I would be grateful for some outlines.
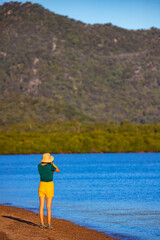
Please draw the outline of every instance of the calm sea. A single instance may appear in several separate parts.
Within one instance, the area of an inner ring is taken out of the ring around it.
[[[104,232],[107,234],[120,239],[131,240],[160,240],[160,153],[133,153],[123,154],[65,154],[55,155],[55,164],[60,168],[61,172],[54,174],[55,192],[55,196],[53,201],[52,214],[55,217],[70,220],[78,224]],[[38,194],[39,177],[37,167],[43,155],[1,155],[0,160],[0,204],[4,204],[26,208],[36,212],[38,212],[39,203]]]

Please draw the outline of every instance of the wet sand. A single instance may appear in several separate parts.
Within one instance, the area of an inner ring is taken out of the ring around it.
[[[40,229],[39,226],[40,221],[39,220],[39,215],[30,211],[20,208],[8,206],[0,205],[0,240],[111,240],[116,239],[110,237],[103,233],[98,231],[85,228],[86,227],[79,226],[69,221],[55,218],[52,218],[52,223],[53,229],[49,230],[50,229]],[[46,215],[45,217],[45,223],[47,223]]]

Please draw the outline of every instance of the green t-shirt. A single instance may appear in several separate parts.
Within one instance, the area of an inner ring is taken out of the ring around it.
[[[38,169],[40,176],[40,181],[47,182],[53,181],[53,172],[57,169],[51,164],[44,165],[38,164]]]

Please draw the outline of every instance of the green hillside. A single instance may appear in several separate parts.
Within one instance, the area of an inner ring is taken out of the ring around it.
[[[0,6],[0,99],[1,103],[0,108],[0,126],[6,126],[16,124],[23,124],[33,122],[44,124],[48,124],[57,120],[63,122],[70,121],[89,122],[109,122],[113,121],[119,123],[124,120],[127,120],[134,123],[149,123],[160,122],[160,30],[154,28],[147,30],[140,30],[136,31],[126,30],[109,24],[99,25],[101,24],[90,25],[52,13],[38,4],[11,2]]]

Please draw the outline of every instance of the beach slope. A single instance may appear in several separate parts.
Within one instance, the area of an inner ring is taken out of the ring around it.
[[[15,207],[0,205],[0,239],[5,240],[29,240],[27,239],[34,240],[112,240],[114,239],[103,233],[98,231],[85,228],[86,227],[79,226],[69,221],[64,220],[60,219],[52,218],[52,224],[53,228],[52,230],[44,229],[39,229],[39,218],[38,214],[32,212],[24,209]],[[45,222],[47,220],[45,216]]]

